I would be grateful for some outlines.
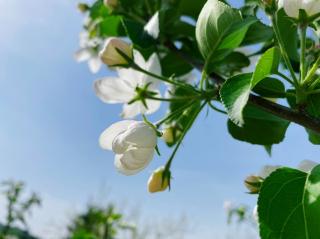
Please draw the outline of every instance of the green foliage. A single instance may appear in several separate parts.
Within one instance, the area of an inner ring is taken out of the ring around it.
[[[3,193],[7,201],[7,205],[6,220],[4,224],[0,226],[0,238],[5,239],[10,236],[15,236],[20,239],[30,239],[35,238],[29,234],[29,233],[18,228],[14,227],[15,224],[20,223],[27,229],[27,225],[26,216],[30,213],[32,208],[41,204],[41,201],[37,194],[33,193],[28,197],[24,199],[22,197],[24,196],[25,184],[21,182],[10,181],[6,181],[1,184],[5,188]]]
[[[207,71],[210,71],[208,66],[212,61],[216,61],[228,54],[234,49],[239,46],[244,38],[249,26],[255,22],[255,18],[250,18],[243,20],[240,14],[241,13],[222,2],[217,0],[209,0],[203,8],[198,18],[196,29],[196,37],[200,51],[205,59],[205,67]]]
[[[221,98],[228,112],[230,119],[236,124],[240,126],[244,124],[243,114],[242,112],[248,101],[251,90],[261,81],[268,76],[274,73],[276,73],[279,65],[280,57],[280,53],[278,48],[271,48],[264,53],[261,57],[257,64],[256,68],[253,75],[249,74],[238,75],[227,80],[223,86],[220,92]]]
[[[319,222],[320,220],[320,166],[316,166],[309,174],[298,170],[287,168],[280,169],[271,174],[264,182],[261,189],[258,202],[258,208],[260,228],[260,233],[261,239],[267,239],[271,238],[276,239],[280,238],[301,239],[314,239],[319,238],[320,232]]]
[[[69,233],[68,238],[73,239],[115,239],[120,231],[126,230],[131,231],[134,239],[135,231],[135,227],[128,224],[123,221],[122,214],[117,212],[114,206],[110,205],[106,208],[90,205],[84,213],[79,215],[74,218],[72,223],[68,228]]]
[[[288,121],[284,120],[248,104],[243,113],[245,123],[243,127],[238,126],[229,120],[228,125],[229,132],[235,139],[255,144],[268,146],[269,145],[278,144],[284,140],[286,131],[289,125]],[[264,129],[268,129],[267,131]]]

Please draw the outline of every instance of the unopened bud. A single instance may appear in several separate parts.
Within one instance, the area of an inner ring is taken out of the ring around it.
[[[106,42],[104,47],[102,51],[100,53],[100,57],[103,63],[104,63],[109,66],[123,65],[128,64],[128,61],[121,53],[125,55],[129,58],[131,59],[133,58],[132,53],[132,49],[130,45],[122,40],[118,38],[109,38]]]
[[[162,137],[164,140],[168,145],[172,145],[174,142],[174,138],[173,129],[172,127],[168,127],[170,128],[166,128],[163,132],[163,136]]]
[[[246,178],[244,183],[246,187],[249,191],[249,193],[254,194],[258,194],[260,192],[261,186],[264,180],[261,177],[252,175]]]
[[[161,167],[159,168],[153,172],[148,181],[148,191],[151,193],[161,192],[166,190],[168,188],[170,181],[170,172],[166,171],[164,167]]]
[[[79,11],[83,13],[87,12],[90,8],[87,4],[83,3],[79,3],[78,6]]]
[[[104,5],[110,9],[113,10],[118,6],[118,0],[104,0]]]

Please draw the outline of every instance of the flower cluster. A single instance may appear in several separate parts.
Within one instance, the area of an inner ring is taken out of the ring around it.
[[[133,48],[131,44],[120,38],[110,37],[105,42],[103,46],[98,52],[91,50],[100,44],[94,44],[86,38],[81,41],[81,45],[82,49],[75,54],[78,61],[88,60],[90,68],[93,72],[97,72],[100,67],[101,63],[103,63],[119,75],[116,77],[105,77],[94,82],[94,89],[97,96],[102,102],[109,104],[123,104],[123,109],[121,115],[124,120],[113,124],[106,129],[101,135],[99,141],[100,145],[103,149],[113,151],[115,155],[114,165],[119,172],[125,175],[133,175],[138,173],[148,166],[152,160],[157,149],[157,145],[158,137],[164,136],[164,142],[168,137],[168,129],[164,129],[163,132],[159,132],[158,127],[162,124],[154,125],[146,120],[142,121],[132,120],[140,115],[148,115],[157,111],[161,105],[161,101],[172,98],[172,92],[175,91],[175,85],[165,82],[166,90],[164,94],[166,98],[163,98],[160,90],[162,73],[161,66],[158,54],[154,53],[150,55],[147,59],[137,50]],[[150,193],[165,191],[170,185],[171,174],[168,165],[157,168],[151,175],[148,182],[148,189]],[[144,27],[144,31],[156,40],[160,34],[159,25],[159,15],[157,12]],[[177,81],[183,81],[186,83],[192,83],[195,79],[194,75],[190,73],[183,77],[178,78]],[[117,6],[117,1],[110,1],[108,0],[103,2],[107,7],[114,10]]]

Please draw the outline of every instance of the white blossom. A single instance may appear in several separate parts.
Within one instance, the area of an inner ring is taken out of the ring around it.
[[[79,40],[80,49],[75,53],[74,57],[76,61],[81,62],[87,61],[88,63],[89,68],[92,73],[97,73],[100,69],[102,65],[102,63],[99,56],[99,51],[100,51],[99,47],[101,43],[101,40],[97,38],[90,39],[88,33],[86,32],[81,32],[80,35],[80,42]]]
[[[132,175],[137,173],[144,169],[150,162],[153,158],[154,153],[157,142],[157,136],[155,130],[150,126],[146,123],[142,121],[125,120],[113,124],[104,131],[101,135],[99,141],[101,147],[106,150],[112,150],[115,154],[115,166],[120,173],[127,175]]]
[[[118,77],[106,77],[102,79],[98,80],[94,83],[94,87],[96,94],[103,102],[111,104],[119,103],[123,103],[122,117],[127,119],[132,118],[140,114],[151,114],[158,110],[161,104],[161,101],[151,100],[146,99],[147,109],[140,100],[131,104],[127,104],[136,96],[136,87],[143,87],[147,84],[149,84],[148,90],[155,92],[160,96],[160,91],[158,90],[159,82],[158,80],[145,74],[132,69],[122,68],[117,68]],[[140,52],[133,50],[134,58],[135,63],[145,70],[161,76],[161,68],[160,64],[159,59],[156,54],[151,55],[151,56],[146,62]]]
[[[279,3],[279,8],[281,8],[283,7],[287,15],[293,18],[299,18],[299,10],[305,10],[308,16],[311,16],[320,12],[320,1],[318,0],[279,0],[278,5]]]

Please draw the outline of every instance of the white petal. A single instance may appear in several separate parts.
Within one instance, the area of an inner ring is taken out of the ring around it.
[[[117,71],[119,75],[120,78],[128,83],[132,88],[136,88],[139,84],[139,79],[141,79],[143,75],[143,73],[136,71],[132,69],[120,68],[118,68]]]
[[[142,109],[142,103],[138,102],[134,102],[136,103],[128,104],[124,104],[123,106],[123,110],[121,114],[121,117],[125,119],[131,119],[142,113],[144,113]]]
[[[102,63],[99,57],[94,57],[90,59],[89,58],[88,64],[89,68],[92,73],[97,73],[100,69],[102,65]]]
[[[112,144],[115,138],[121,133],[127,129],[128,129],[128,127],[136,121],[130,120],[125,120],[113,124],[105,130],[103,132],[100,136],[99,141],[100,146],[104,149],[108,150],[112,150]]]
[[[137,50],[133,50],[134,62],[139,66],[144,69],[146,69],[146,65],[147,63],[142,54]]]
[[[94,82],[94,89],[96,94],[103,102],[108,103],[126,103],[130,101],[134,96],[135,95],[134,90],[127,82],[122,80],[122,79],[111,77],[108,77],[101,79]]]
[[[273,172],[282,167],[283,166],[275,166],[268,165],[264,166],[258,175],[263,178],[265,179],[266,178]]]
[[[319,164],[313,161],[307,160],[305,160],[299,163],[301,164],[298,165],[298,169],[301,171],[308,173],[308,172],[312,171],[312,169],[318,165],[319,165]]]
[[[155,113],[159,109],[161,105],[161,101],[153,100],[146,100],[146,103],[148,107],[148,109],[146,109],[145,114],[151,114]]]
[[[136,102],[129,105],[130,104],[124,104],[123,106],[123,110],[121,114],[121,117],[125,119],[130,119],[134,118],[139,115],[144,114],[151,114],[155,112],[159,109],[161,105],[161,101],[151,100],[146,100],[146,101],[148,108],[145,107],[142,103],[143,102]]]
[[[278,7],[279,9],[284,7],[284,0],[278,0]]]
[[[145,66],[143,69],[156,75],[160,75],[161,77],[161,67],[159,59],[157,55],[153,53],[145,64]],[[150,90],[154,90],[158,88],[161,81],[158,79],[154,77],[150,76],[146,74],[144,74],[140,77],[139,82],[139,84],[141,87],[149,83],[152,83],[149,87]]]
[[[155,74],[160,75],[162,74],[160,61],[159,58],[156,53],[153,53],[150,57],[146,63],[146,69]]]
[[[114,150],[115,143],[121,147],[123,146],[127,146],[138,148],[149,148],[154,149],[157,143],[157,136],[155,130],[143,121],[139,121],[141,122],[136,122],[130,125],[127,130],[118,135],[114,141],[113,148]]]
[[[145,24],[144,30],[151,36],[155,39],[157,39],[159,37],[160,29],[159,16],[159,12],[156,12],[146,25]]]
[[[119,172],[125,175],[132,175],[137,173],[144,169],[152,161],[154,153],[154,149],[137,149],[133,148],[124,153],[125,154],[120,154],[116,155],[115,160],[115,166]]]
[[[75,60],[79,62],[83,62],[89,60],[91,57],[91,52],[88,48],[85,48],[78,50],[74,55]]]
[[[186,83],[191,84],[195,83],[197,80],[197,75],[193,72],[195,71],[192,71],[184,75],[179,77],[178,80],[182,81]]]
[[[304,8],[309,16],[311,16],[320,12],[320,1],[318,0],[304,0]]]
[[[302,0],[284,0],[283,2],[283,6],[285,11],[288,16],[295,18],[299,18],[299,9],[302,9]]]

